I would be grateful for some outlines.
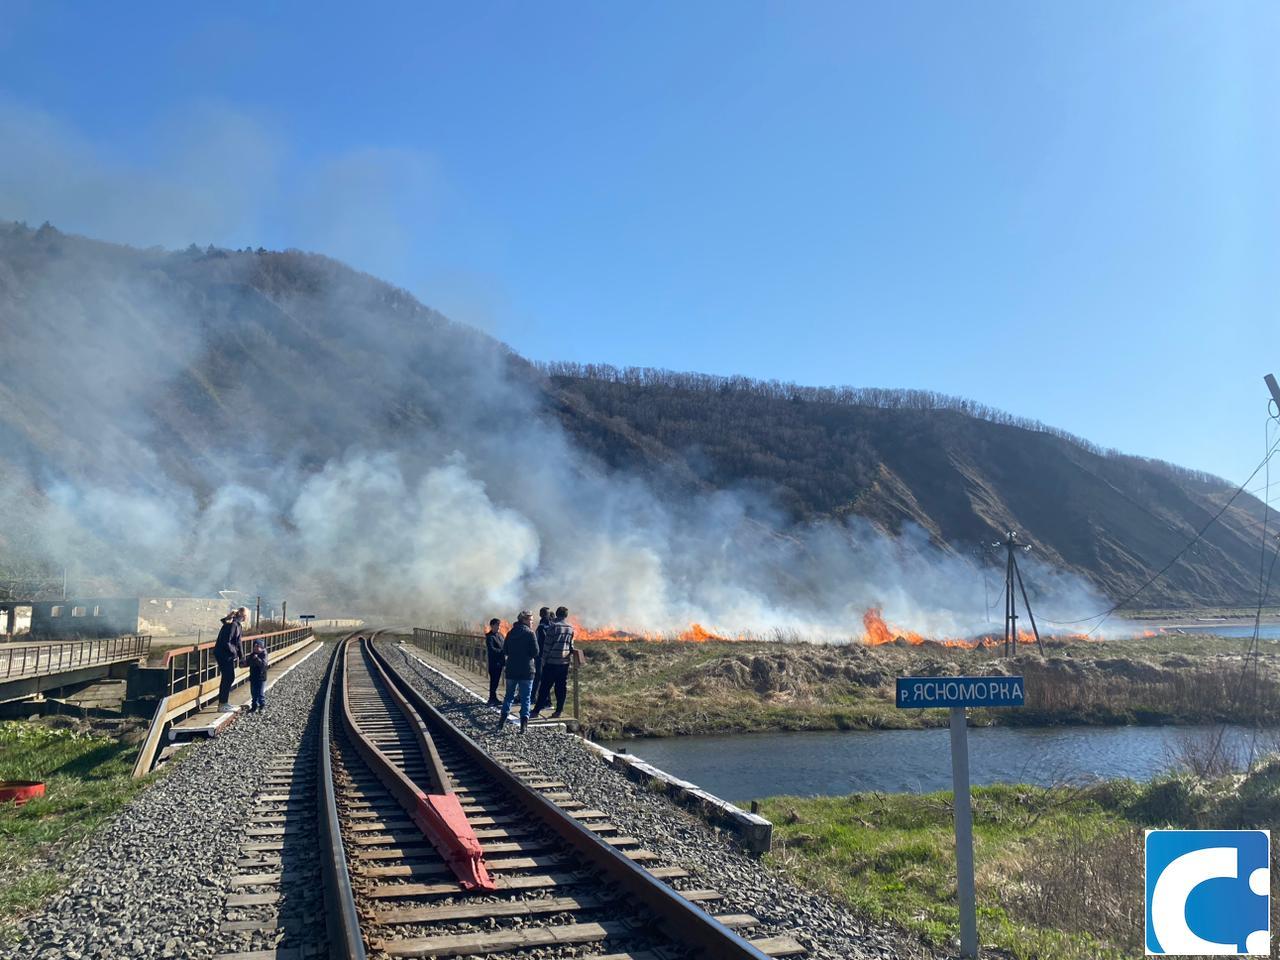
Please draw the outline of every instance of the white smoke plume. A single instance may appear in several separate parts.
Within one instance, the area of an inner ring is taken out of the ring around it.
[[[992,630],[985,598],[998,607],[997,574],[911,529],[893,539],[858,518],[792,527],[757,494],[690,492],[664,480],[605,468],[581,452],[546,411],[536,373],[489,338],[444,320],[401,294],[328,263],[251,254],[138,252],[0,224],[0,511],[5,554],[50,569],[69,568],[74,581],[124,592],[206,594],[226,588],[290,599],[290,609],[442,623],[512,616],[520,609],[565,603],[586,623],[653,632],[678,632],[696,621],[715,631],[842,640],[860,635],[864,610],[880,606],[893,624],[931,636],[968,636]],[[213,223],[215,238],[242,232],[267,192],[278,146],[234,116],[219,113],[210,128],[253,147],[245,156],[221,144],[191,153],[250,158],[253,176],[213,175],[204,162],[167,178],[103,169],[88,145],[44,116],[0,102],[0,136],[35,149],[0,162],[0,215],[42,221],[41,206],[135,242],[195,235],[195,225]],[[1026,574],[1044,616],[1072,620],[1107,605],[1083,581],[1027,559]],[[328,183],[356,182],[375,153],[336,169]],[[397,155],[392,164],[414,183],[413,163]],[[341,249],[355,246],[312,225]]]
[[[0,305],[6,349],[40,343],[5,374],[10,406],[0,435],[12,466],[0,495],[4,515],[21,517],[25,535],[14,545],[46,564],[70,566],[75,580],[109,583],[121,591],[203,593],[229,588],[286,598],[321,611],[449,623],[565,602],[587,623],[651,632],[679,632],[695,621],[715,631],[841,640],[860,635],[864,610],[881,606],[891,622],[930,636],[965,636],[987,631],[988,572],[966,556],[935,546],[916,528],[892,539],[858,518],[791,527],[756,495],[684,492],[596,464],[543,412],[536,375],[497,344],[413,306],[398,324],[350,293],[382,288],[330,264],[321,264],[322,300],[282,294],[264,315],[273,331],[304,315],[305,337],[339,336],[342,346],[327,360],[277,378],[239,369],[253,353],[225,356],[227,340],[266,338],[268,330],[191,300],[210,286],[260,284],[264,260],[257,255],[136,254],[47,233],[10,229],[3,245],[6,295]],[[1029,570],[1044,612],[1064,617],[1102,604],[1078,580],[1047,569]],[[169,402],[194,389],[197,409],[234,424],[229,439],[204,440],[209,423],[184,421]],[[266,270],[305,271],[310,260],[268,257]],[[287,343],[271,342],[261,360],[272,368],[287,354]],[[226,358],[230,386],[214,382],[210,370]],[[395,424],[398,404],[416,409],[410,426]]]

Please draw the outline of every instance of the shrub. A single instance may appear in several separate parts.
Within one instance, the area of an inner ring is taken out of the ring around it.
[[[1143,833],[1136,827],[1104,832],[1076,825],[1061,834],[1033,842],[1026,864],[1007,895],[1011,915],[1042,927],[1091,935],[1104,943],[1141,954],[1141,932],[1144,928],[1143,903]]]

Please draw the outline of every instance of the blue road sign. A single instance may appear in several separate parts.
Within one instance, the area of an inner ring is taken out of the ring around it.
[[[1024,677],[984,676],[974,677],[897,677],[896,707],[903,709],[981,707],[1012,707],[1024,705]]]

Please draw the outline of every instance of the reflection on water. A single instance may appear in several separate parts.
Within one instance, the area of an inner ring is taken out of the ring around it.
[[[611,750],[625,749],[648,762],[724,798],[739,801],[773,795],[840,795],[858,791],[927,792],[951,788],[949,732],[943,728],[927,730],[789,733],[694,737],[605,742]],[[972,782],[977,785],[1005,782],[1049,784],[1070,780],[1122,777],[1145,780],[1169,770],[1181,739],[1214,730],[1209,727],[1099,727],[1017,728],[971,728],[969,742]],[[1231,747],[1247,752],[1256,734],[1248,729],[1228,728]],[[1274,750],[1278,739],[1276,732],[1261,733],[1258,746]]]

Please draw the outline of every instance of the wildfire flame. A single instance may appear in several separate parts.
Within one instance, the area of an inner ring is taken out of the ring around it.
[[[878,646],[902,642],[915,646],[931,643],[943,646],[973,649],[995,647],[1004,643],[1003,637],[988,636],[973,638],[926,638],[918,633],[889,625],[885,620],[879,608],[870,608],[863,614],[864,632],[862,639],[868,646]],[[1029,630],[1018,630],[1017,639],[1018,644],[1033,644],[1037,641],[1034,632]],[[1088,639],[1084,634],[1071,635],[1070,639]]]
[[[730,636],[709,629],[698,623],[692,623],[683,631],[676,633],[668,633],[630,630],[612,626],[589,628],[571,616],[570,622],[574,628],[576,640],[583,642],[634,642],[638,641],[653,642],[687,642],[698,643],[716,641],[722,642],[745,639],[741,636]]]
[[[610,625],[606,626],[588,627],[575,617],[569,617],[578,642],[678,642],[693,643],[746,641],[753,638],[745,633],[732,634],[707,628],[696,622],[679,632],[640,631]],[[998,647],[1004,643],[1003,636],[985,636],[973,638],[929,637],[891,624],[886,621],[880,608],[872,607],[864,611],[862,642],[870,647],[902,643],[913,646],[932,644],[949,647],[970,649]],[[1018,644],[1033,644],[1037,640],[1031,630],[1019,630],[1017,638]],[[1059,639],[1085,640],[1095,639],[1085,634],[1073,634]],[[1149,637],[1158,636],[1157,632],[1147,630],[1142,636]],[[504,621],[502,625],[503,634],[507,632],[509,625]]]
[[[693,643],[716,642],[729,642],[749,639],[745,634],[731,635],[709,629],[698,623],[691,623],[684,631],[674,632],[642,631],[612,626],[588,627],[572,615],[568,621],[574,629],[577,642],[684,642]],[[503,620],[500,629],[505,636],[511,625]],[[487,630],[488,626],[486,621],[482,626],[480,632]]]

